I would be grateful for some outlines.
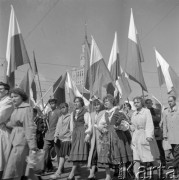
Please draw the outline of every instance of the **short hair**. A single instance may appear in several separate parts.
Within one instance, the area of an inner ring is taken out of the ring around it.
[[[82,107],[85,105],[84,102],[83,98],[76,96],[74,99],[74,103],[76,100],[77,98],[79,100]]]
[[[115,99],[111,94],[107,94],[103,99],[103,102],[105,102],[106,98],[111,104],[115,105]]]
[[[61,103],[59,106],[60,110],[61,109],[64,107],[68,108],[69,107],[67,103],[63,102],[65,103]]]
[[[0,81],[0,86],[4,86],[4,89],[9,91],[10,90],[10,86],[8,84],[1,82]]]
[[[126,102],[127,103],[123,103],[128,107],[129,107],[130,111],[132,107],[131,104]]]
[[[20,88],[15,88],[11,90],[10,93],[11,95],[12,93],[20,95],[22,99],[23,102],[24,100],[24,102],[28,100],[28,95]]]
[[[145,103],[148,103],[150,100],[152,103],[152,99],[147,99],[146,98]]]
[[[48,102],[49,104],[53,103],[57,104],[57,99],[55,98],[51,99],[50,98]]]
[[[93,102],[93,104],[99,103],[99,104],[103,105],[103,102],[99,99],[95,99],[91,102]]]
[[[139,100],[141,103],[143,108],[145,106],[144,99],[142,97],[138,96],[137,96],[133,98],[133,102],[135,100]]]
[[[171,95],[172,96],[167,97],[169,98],[172,97],[174,101],[176,101],[176,97]]]

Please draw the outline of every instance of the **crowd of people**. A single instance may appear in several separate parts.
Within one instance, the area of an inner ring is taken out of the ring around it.
[[[168,96],[168,101],[169,107],[163,110],[155,108],[153,106],[152,100],[141,97],[134,97],[133,102],[136,110],[132,110],[130,102],[125,102],[122,106],[117,104],[115,99],[112,95],[108,94],[102,100],[96,97],[91,100],[90,107],[86,107],[81,97],[75,97],[74,102],[74,110],[70,113],[68,103],[62,103],[58,106],[57,99],[51,99],[47,102],[50,104],[51,110],[44,116],[39,109],[31,107],[27,102],[28,98],[25,92],[19,88],[10,90],[9,85],[0,81],[0,179],[16,180],[20,180],[30,175],[32,179],[36,179],[35,173],[32,168],[29,175],[29,168],[25,158],[29,155],[37,153],[40,149],[44,149],[44,167],[41,173],[54,172],[51,156],[51,151],[54,147],[57,157],[58,167],[55,173],[50,176],[51,179],[58,179],[65,170],[64,166],[66,159],[73,164],[67,180],[74,180],[77,172],[80,173],[79,169],[81,165],[86,165],[89,169],[89,174],[86,179],[91,180],[95,180],[98,168],[104,168],[106,173],[105,180],[112,180],[113,176],[119,179],[128,179],[129,175],[135,179],[139,179],[139,168],[141,165],[146,166],[166,166],[166,162],[170,159],[170,151],[173,156],[173,161],[174,175],[177,176],[179,168],[179,130],[179,109],[176,103],[176,97],[172,96]]]

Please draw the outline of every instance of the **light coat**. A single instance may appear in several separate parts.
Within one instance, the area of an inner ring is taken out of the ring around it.
[[[8,96],[4,96],[0,101],[0,171],[3,171],[6,163],[7,162],[8,154],[7,152],[9,141],[10,132],[8,128],[7,130],[6,124],[9,120],[14,108],[10,97]]]
[[[31,150],[37,147],[36,142],[36,128],[35,124],[33,120],[33,111],[29,104],[22,102],[20,106],[17,108],[15,108],[11,116],[10,120],[7,124],[8,127],[13,129],[10,136],[9,145],[8,155],[9,153],[8,160],[6,166],[4,170],[3,179],[15,178],[19,179],[25,174],[26,164],[26,157],[27,157],[29,153],[29,149]]]
[[[142,108],[139,112],[135,111],[132,116],[131,122],[132,124],[130,127],[133,132],[132,139],[133,158],[135,160],[141,161],[144,162],[150,162],[154,161],[159,158],[159,152],[158,148],[154,135],[154,126],[151,114],[149,110],[145,108]],[[147,138],[151,138],[154,139],[150,142],[147,141]]]

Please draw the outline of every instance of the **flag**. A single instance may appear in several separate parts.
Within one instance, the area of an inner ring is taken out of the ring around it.
[[[108,64],[108,68],[110,72],[114,82],[116,83],[117,80],[121,74],[120,70],[120,66],[119,51],[117,39],[117,32],[115,32],[115,35],[113,44],[109,60]],[[114,95],[114,92],[117,86],[116,87],[113,83],[109,83],[106,90],[107,90],[107,94],[111,94]],[[118,91],[120,94],[121,96],[121,93],[119,89]]]
[[[53,93],[54,99],[55,97],[58,101],[58,104],[65,102],[65,83],[67,75],[67,73],[64,73],[66,74],[60,76],[58,80],[54,83],[53,88]]]
[[[73,101],[75,97],[79,97],[83,98],[85,105],[86,106],[88,106],[90,104],[88,100],[80,93],[75,83],[71,78],[69,73],[67,73],[67,76],[65,84],[66,86],[67,92],[69,96],[70,102],[74,102]]]
[[[108,64],[108,68],[111,73],[113,80],[117,80],[119,76],[121,76],[120,62],[119,55],[119,51],[117,37],[117,32],[115,32],[115,35],[113,44],[109,60]]]
[[[36,85],[34,80],[34,76],[32,71],[30,70],[32,69],[28,69],[27,72],[19,85],[19,88],[23,89],[24,92],[28,95],[29,99],[29,102],[33,107],[36,103],[37,98]]]
[[[34,73],[34,75],[38,75],[38,71],[36,61],[35,52],[33,50],[33,62],[34,60],[33,64],[32,69]]]
[[[179,97],[179,77],[176,73],[168,63],[155,48],[155,52],[157,64],[157,70],[159,75],[160,73],[159,79],[160,85],[160,87],[163,83],[165,79],[165,85],[166,83],[168,93],[175,93],[173,94],[177,97]]]
[[[131,89],[128,81],[128,77],[126,73],[123,70],[120,64],[119,54],[119,50],[117,38],[117,33],[116,31],[113,44],[109,60],[108,64],[108,68],[111,73],[114,81],[115,79],[115,84],[118,91],[120,95],[120,98],[124,98],[122,99],[126,100],[131,92]],[[110,92],[110,91],[114,91],[114,87],[111,82],[109,85],[108,83],[108,93],[112,94]]]
[[[119,91],[121,95],[121,97],[124,101],[125,100],[128,98],[132,91],[128,80],[129,78],[127,74],[127,73],[124,72],[121,66],[121,76],[119,76],[118,80],[116,82],[116,86],[117,86]]]
[[[90,81],[88,71],[88,70],[90,66],[90,59],[91,45],[88,41],[87,35],[85,35],[85,41],[83,45],[84,47],[85,64],[84,71],[85,76],[84,79],[85,80],[84,85],[85,89],[89,90],[90,84],[89,85]]]
[[[101,98],[101,91],[102,87],[106,87],[107,85],[108,84],[113,81],[110,73],[106,65],[99,49],[95,41],[92,36],[91,51],[90,62],[90,66],[87,73],[88,73],[89,81],[90,79],[89,84],[90,85],[89,87],[91,95],[96,95],[96,96]]]
[[[143,90],[147,91],[147,88],[144,79],[142,71],[141,61],[142,63],[144,60],[142,51],[140,43],[138,33],[137,35],[137,30],[135,26],[134,21],[132,9],[131,10],[131,14],[129,27],[128,40],[128,49],[127,58],[126,67],[126,71],[128,74],[130,79],[134,81],[140,85]]]
[[[11,4],[11,10],[9,26],[8,37],[7,42],[6,57],[7,65],[6,78],[7,84],[8,82],[11,87],[14,87],[15,82],[15,78],[14,73],[18,66],[20,66],[27,63],[30,63],[29,59],[25,45],[20,29],[17,19],[14,12],[13,6]]]

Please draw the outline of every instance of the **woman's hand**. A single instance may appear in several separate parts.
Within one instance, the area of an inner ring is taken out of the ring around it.
[[[40,150],[36,147],[31,149],[32,152],[36,152]]]
[[[152,142],[153,140],[153,138],[149,137],[148,137],[145,139],[149,142]]]
[[[54,137],[54,142],[56,143],[58,139],[57,137]]]
[[[85,137],[85,142],[89,143],[90,139],[90,135],[88,133]]]

